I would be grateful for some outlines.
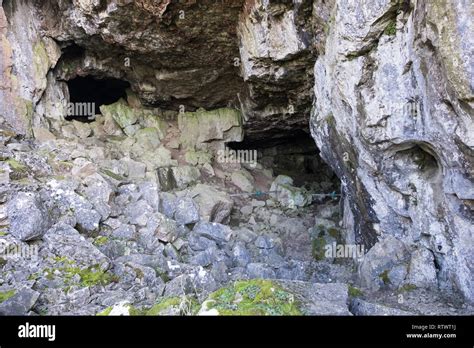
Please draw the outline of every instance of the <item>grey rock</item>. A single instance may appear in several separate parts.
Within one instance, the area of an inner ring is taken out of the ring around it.
[[[112,232],[112,236],[115,238],[130,240],[135,238],[136,228],[134,225],[123,224],[117,228]]]
[[[248,251],[245,247],[245,246],[241,244],[237,244],[233,249],[232,252],[234,263],[239,267],[246,267],[251,261],[250,253]]]
[[[409,251],[403,242],[396,238],[391,236],[387,236],[374,245],[365,255],[359,267],[359,276],[362,281],[362,285],[372,290],[377,290],[382,288],[395,289],[399,287],[407,274],[410,256]]]
[[[351,315],[351,314],[348,308],[348,288],[347,284],[337,283],[323,284],[302,282],[298,281],[291,281],[279,280],[275,282],[283,287],[287,291],[295,295],[295,300],[300,301],[303,313],[306,315]]]
[[[148,221],[152,214],[153,210],[151,206],[144,200],[140,200],[136,202],[128,205],[124,212],[130,223],[135,225],[144,226],[148,225]]]
[[[257,248],[264,249],[271,249],[275,246],[274,242],[272,238],[266,235],[260,235],[262,236],[258,236],[254,243]]]
[[[176,206],[176,210],[174,216],[174,218],[178,224],[186,225],[196,223],[200,220],[198,208],[192,198],[186,197],[182,197],[177,199]]]
[[[196,182],[199,178],[201,174],[198,168],[191,166],[181,166],[172,168],[172,173],[174,180],[178,189],[183,189],[187,187]]]
[[[113,190],[109,183],[98,174],[96,174],[87,177],[83,182],[85,186],[83,193],[87,198],[93,205],[95,210],[100,213],[102,220],[105,220],[110,214],[111,209],[109,205],[112,199],[113,195]]]
[[[249,278],[269,279],[273,279],[277,277],[274,270],[268,265],[260,263],[249,263],[247,266],[247,271]]]
[[[179,230],[177,225],[175,221],[171,219],[160,213],[154,213],[148,221],[147,225],[147,229],[157,238],[161,241],[168,243],[169,242],[174,242],[178,238],[179,234]]]
[[[407,311],[378,304],[374,304],[363,300],[359,298],[353,298],[350,302],[350,310],[354,315],[359,316],[411,316],[417,314],[412,312]]]
[[[189,275],[184,274],[177,277],[166,283],[164,294],[165,297],[170,297],[181,296],[190,294],[194,293],[194,285],[192,279]]]
[[[147,182],[143,182],[138,185],[139,191],[143,198],[148,204],[151,207],[155,210],[158,210],[160,205],[160,198],[157,185],[153,182],[145,181]]]
[[[245,192],[253,192],[254,190],[254,179],[250,173],[244,169],[240,170],[232,173],[231,177],[232,183],[236,186],[241,190]]]
[[[229,226],[224,225],[214,222],[200,222],[193,227],[192,233],[195,234],[200,235],[215,241],[219,244],[229,241],[232,235],[232,231]]]
[[[75,213],[77,228],[81,233],[88,234],[95,232],[99,229],[99,224],[101,220],[102,216],[96,211],[92,209],[82,209],[76,209]]]
[[[60,257],[66,257],[67,259],[75,261],[78,265],[87,266],[98,265],[103,270],[107,270],[110,265],[109,259],[92,244],[88,241],[76,230],[69,225],[61,224],[57,224],[50,229],[44,236],[43,239],[46,244],[46,246],[51,252]]]
[[[348,227],[357,233],[367,249],[375,244],[381,232],[389,233],[419,248],[427,247],[434,252],[440,269],[438,273],[438,284],[448,297],[459,291],[467,301],[474,302],[472,255],[467,246],[474,244],[472,229],[472,214],[466,213],[465,202],[473,199],[472,174],[464,164],[472,161],[472,113],[473,99],[472,56],[465,42],[469,14],[446,2],[412,3],[413,9],[397,14],[398,2],[373,0],[366,3],[357,10],[348,2],[338,2],[333,11],[336,21],[332,26],[314,68],[314,108],[310,122],[311,132],[323,156],[345,184],[343,188],[350,212],[345,209],[345,220]],[[458,63],[454,69],[451,63],[454,56]],[[423,21],[430,24],[418,26]]]
[[[188,244],[191,249],[195,251],[201,251],[209,249],[207,248],[212,248],[217,246],[216,242],[207,238],[206,237],[193,234],[191,234],[190,238],[189,236]]]
[[[10,233],[17,238],[23,241],[26,241],[41,238],[51,225],[51,221],[45,208],[39,199],[38,196],[32,193],[19,192],[13,199],[8,202],[7,210],[10,222]]]
[[[203,266],[201,267],[206,267],[212,264],[214,260],[214,256],[213,251],[214,250],[210,249],[200,252],[194,256],[189,260],[191,264],[196,265]]]
[[[407,277],[405,281],[408,284],[414,285],[420,288],[437,288],[437,277],[434,258],[433,253],[426,249],[419,249],[412,253]]]
[[[230,197],[225,193],[216,189],[210,185],[198,184],[191,191],[191,195],[199,207],[200,216],[203,220],[220,223],[226,223],[230,220],[230,216],[233,205],[234,204]]]
[[[177,198],[174,194],[167,192],[161,192],[160,195],[160,212],[170,218],[173,218],[176,210]]]
[[[28,313],[35,304],[39,297],[40,293],[31,289],[27,288],[23,288],[16,291],[16,293],[10,298],[0,304],[0,315],[14,316],[23,316],[28,314]]]

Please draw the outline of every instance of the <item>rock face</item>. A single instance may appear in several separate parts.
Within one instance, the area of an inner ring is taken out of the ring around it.
[[[470,22],[466,9],[473,6],[461,1],[404,1],[372,0],[361,4],[349,1],[339,2],[333,12],[324,54],[317,59],[314,71],[315,79],[315,106],[311,121],[311,129],[323,156],[342,180],[344,196],[347,202],[346,221],[354,230],[356,240],[369,247],[388,238],[397,238],[409,247],[425,247],[433,256],[429,272],[436,272],[439,287],[450,293],[456,292],[473,302],[474,298],[474,277],[472,247],[474,243],[472,232],[473,168],[473,105],[472,46],[466,43]]]

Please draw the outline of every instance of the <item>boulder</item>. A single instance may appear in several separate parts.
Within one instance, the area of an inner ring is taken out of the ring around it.
[[[178,224],[186,225],[195,223],[200,220],[198,208],[192,198],[186,197],[182,197],[177,199],[176,204],[176,210],[174,214],[174,218]]]
[[[5,316],[24,316],[28,315],[33,306],[34,306],[40,295],[40,293],[32,289],[28,288],[23,288],[19,290],[13,290],[11,291],[13,295],[4,301],[0,303],[0,315]]]
[[[236,186],[241,190],[245,192],[253,192],[254,190],[254,181],[255,181],[251,174],[246,170],[242,169],[240,170],[232,173],[231,177],[232,183]]]
[[[214,222],[200,222],[196,224],[192,231],[193,234],[199,235],[205,237],[214,241],[220,244],[224,243],[229,241],[233,233],[230,227]]]
[[[32,192],[18,192],[8,203],[7,210],[10,223],[10,233],[14,236],[22,241],[27,241],[40,238],[47,232],[51,225],[50,218],[46,209],[40,199],[38,195]]]
[[[230,214],[234,203],[233,202],[229,195],[224,192],[218,190],[211,186],[203,184],[197,184],[191,191],[191,195],[199,207],[200,216],[204,221],[208,221],[222,223],[227,223],[230,219]]]

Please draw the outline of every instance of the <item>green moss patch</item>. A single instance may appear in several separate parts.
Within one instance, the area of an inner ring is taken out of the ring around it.
[[[28,167],[15,159],[10,158],[4,161],[7,165],[8,164],[11,170],[11,174],[10,175],[13,180],[18,180],[24,178],[28,176]]]
[[[167,298],[162,300],[156,304],[146,312],[147,317],[148,316],[156,316],[161,314],[165,311],[173,307],[179,307],[180,304],[182,300],[180,297],[170,297],[172,298]]]
[[[15,295],[15,290],[8,290],[10,291],[0,292],[0,303],[1,303],[7,300]]]
[[[77,275],[79,276],[79,285],[83,287],[90,287],[98,285],[102,285],[104,286],[112,282],[117,280],[115,276],[100,269],[99,265],[93,265],[88,267],[82,268],[76,265],[75,262],[63,257],[59,257],[54,259],[56,262],[61,264],[61,266],[57,268],[47,268],[43,271],[46,273],[46,278],[52,280],[57,276],[58,278],[63,279],[66,285],[72,285]]]
[[[145,311],[145,315],[150,316],[168,315],[172,314],[187,315],[195,315],[199,310],[200,306],[196,299],[188,296],[183,296],[181,297],[171,297],[165,298],[160,301],[153,306],[149,310]]]
[[[108,316],[112,310],[114,308],[112,307],[107,307],[106,309],[101,312],[100,312],[95,315],[100,316]]]
[[[210,295],[207,307],[209,309],[216,309],[220,315],[302,315],[298,304],[293,295],[271,281],[267,280],[256,280],[240,281],[230,286],[221,289]]]

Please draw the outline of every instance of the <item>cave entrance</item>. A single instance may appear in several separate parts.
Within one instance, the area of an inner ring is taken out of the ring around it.
[[[101,114],[100,110],[100,106],[113,104],[122,98],[126,99],[126,91],[131,85],[127,82],[119,79],[111,78],[95,78],[91,76],[77,77],[68,81],[67,82],[70,98],[66,119],[69,120],[77,120],[83,122],[92,122],[95,115]]]
[[[301,131],[297,131],[285,137],[229,143],[228,147],[234,150],[257,150],[258,156],[258,162],[265,168],[272,169],[274,176],[283,175],[289,176],[293,179],[296,186],[303,187],[312,192],[323,193],[339,192],[341,183],[339,179],[322,158],[313,138],[307,132]]]

